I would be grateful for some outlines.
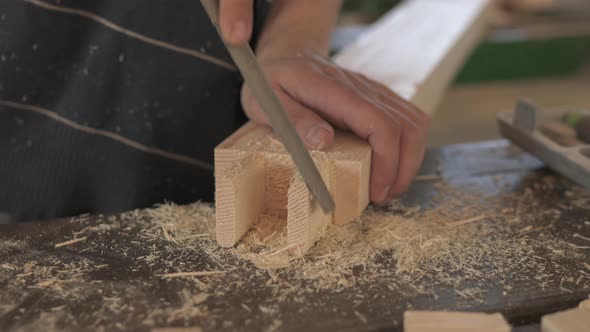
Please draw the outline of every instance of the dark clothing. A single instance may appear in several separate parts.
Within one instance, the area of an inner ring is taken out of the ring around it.
[[[200,200],[211,200],[213,196],[213,148],[245,120],[239,104],[240,76],[197,0],[1,0],[0,5],[0,208],[19,221],[91,213],[107,213],[145,207],[164,201],[184,203]],[[261,27],[268,1],[258,1],[255,6],[255,36]],[[215,59],[203,59],[203,54]],[[158,149],[165,153],[153,153]]]

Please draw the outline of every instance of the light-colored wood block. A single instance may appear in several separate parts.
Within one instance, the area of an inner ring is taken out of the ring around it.
[[[492,20],[493,7],[490,0],[415,0],[404,2],[383,17],[368,31],[334,57],[334,62],[347,69],[361,73],[380,82],[406,99],[410,100],[428,114],[433,114],[448,85],[469,54],[485,35]]]
[[[265,195],[264,189],[265,177],[265,164],[263,159],[257,156],[252,158],[246,158],[228,168],[221,170],[216,176],[216,235],[218,243],[222,246],[232,246],[245,234],[252,224],[254,224],[263,210]]]
[[[568,147],[585,144],[578,140],[576,130],[556,120],[544,123],[540,125],[539,130],[548,137],[550,138],[560,145]]]
[[[590,311],[579,308],[576,308],[543,316],[541,322],[541,328],[542,332],[585,332],[590,331]]]
[[[371,161],[371,150],[367,142],[362,140],[350,133],[338,132],[338,136],[334,143],[325,153],[328,158],[333,161],[331,176],[332,176],[332,194],[333,198],[337,203],[334,212],[334,223],[338,225],[342,225],[351,221],[360,216],[370,201],[369,183],[370,179]]]
[[[350,133],[336,131],[334,143],[324,151],[312,151],[311,154],[335,202],[335,211],[326,215],[317,205],[307,187],[299,176],[291,159],[280,142],[276,139],[269,128],[248,123],[215,148],[216,205],[216,234],[218,242],[221,246],[232,247],[258,219],[261,214],[270,214],[287,219],[288,246],[303,254],[315,241],[325,226],[330,223],[343,224],[351,221],[360,215],[369,203],[369,187],[371,160],[371,150],[369,144]]]
[[[406,311],[404,314],[404,332],[448,332],[474,331],[483,332],[511,332],[511,327],[500,313],[491,314],[471,312],[456,312],[434,311]]]

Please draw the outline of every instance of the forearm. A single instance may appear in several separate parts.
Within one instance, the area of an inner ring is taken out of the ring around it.
[[[329,52],[331,34],[339,13],[342,0],[274,0],[266,23],[260,37],[257,48],[257,52],[260,57],[283,55],[284,56],[293,56],[304,50],[314,51],[327,56]]]

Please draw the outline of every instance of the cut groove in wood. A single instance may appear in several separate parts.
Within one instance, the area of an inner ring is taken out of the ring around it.
[[[299,254],[305,253],[314,243],[324,230],[332,221],[333,217],[332,213],[325,213],[314,199],[312,194],[304,182],[300,175],[295,175],[290,184],[288,193],[287,218],[287,246],[294,246],[293,251]],[[316,157],[316,163],[321,174],[329,190],[333,193],[332,186],[334,180],[331,173],[334,168],[331,161],[321,155]]]

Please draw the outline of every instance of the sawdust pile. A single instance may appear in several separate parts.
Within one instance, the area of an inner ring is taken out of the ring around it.
[[[201,204],[185,206],[164,205],[145,212],[164,230],[163,235],[175,243],[180,239],[189,239],[184,245],[192,245],[206,248],[212,259],[221,262],[230,258],[250,262],[259,269],[268,269],[306,283],[305,289],[310,292],[325,290],[337,291],[360,284],[369,284],[377,279],[390,281],[390,287],[428,294],[434,284],[455,287],[468,280],[482,282],[491,279],[517,281],[523,276],[522,270],[536,271],[540,283],[558,270],[558,264],[551,258],[578,257],[586,247],[557,239],[550,232],[561,215],[560,210],[550,206],[540,207],[535,192],[554,188],[555,177],[547,177],[542,181],[525,190],[523,194],[502,196],[500,200],[516,202],[507,209],[501,201],[494,202],[487,197],[455,189],[441,182],[438,186],[439,195],[434,199],[436,207],[406,206],[398,201],[385,208],[370,207],[362,216],[350,224],[342,227],[331,226],[304,257],[292,255],[286,246],[286,221],[281,217],[264,216],[234,249],[219,250],[214,241],[214,214],[210,206]],[[567,193],[578,198],[571,201],[572,206],[590,206],[590,195],[583,189],[575,187]],[[563,276],[569,280],[573,276]],[[566,211],[569,207],[560,207]]]

